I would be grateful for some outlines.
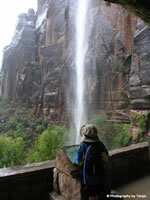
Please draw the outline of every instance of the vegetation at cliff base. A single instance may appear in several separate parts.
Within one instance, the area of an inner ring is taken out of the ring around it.
[[[18,165],[22,164],[24,162],[25,156],[24,149],[25,151],[25,143],[23,139],[24,138],[18,137],[15,139],[10,138],[12,137],[8,137],[0,136],[0,167],[6,167]]]
[[[56,153],[57,149],[58,149],[64,145],[64,141],[66,141],[66,134],[67,130],[65,128],[57,126],[52,126],[48,125],[46,119],[38,118],[33,115],[30,109],[25,107],[12,104],[6,99],[1,99],[0,102],[0,167],[10,167],[18,165],[25,164],[29,162],[36,162],[43,161],[55,158]]]
[[[141,140],[143,136],[146,131],[146,123],[148,119],[148,115],[146,114],[131,113],[131,116],[130,116],[133,126],[137,127],[136,128],[134,135],[135,135],[134,137],[134,141],[136,142],[141,141]]]
[[[93,115],[95,116],[91,117],[90,122],[91,123],[95,124],[98,129],[98,133],[99,137],[104,143],[109,150],[110,150],[127,146],[133,143],[137,143],[140,142],[145,141],[145,140],[149,142],[149,138],[146,138],[143,133],[145,132],[146,123],[148,118],[147,115],[141,115],[134,113],[132,113],[130,117],[130,123],[123,123],[111,122],[107,120],[108,119],[103,116],[99,115]],[[136,138],[134,132],[134,137],[133,138],[132,128],[133,124],[136,128]]]
[[[98,129],[98,133],[99,137],[104,143],[108,149],[109,150],[110,150],[122,147],[127,146],[131,144],[132,140],[130,129],[130,124],[118,123],[113,123],[108,121],[104,116],[99,115],[95,115],[91,118],[90,123],[91,123],[95,124]]]
[[[38,138],[34,145],[33,150],[30,152],[29,153],[27,158],[28,162],[37,162],[46,160],[50,160],[55,159],[57,149],[60,149],[64,144],[66,134],[64,134],[66,130],[64,128],[56,126],[52,125],[54,126],[49,126]]]
[[[38,118],[34,116],[29,108],[13,104],[12,104],[6,99],[1,99],[0,102],[0,168],[5,167],[12,167],[18,165],[35,162],[39,162],[47,160],[55,159],[56,154],[57,150],[64,146],[67,140],[68,132],[66,128],[54,125],[49,125],[46,119],[42,118]],[[100,138],[104,143],[109,150],[122,147],[129,145],[133,142],[131,135],[131,124],[115,123],[109,122],[106,118],[100,115],[94,115],[89,122],[95,124],[98,129],[98,133]],[[145,126],[146,116],[140,116],[134,113],[131,117],[133,122],[137,125],[138,130],[142,131]],[[141,141],[142,137],[140,133],[139,137],[136,142]]]

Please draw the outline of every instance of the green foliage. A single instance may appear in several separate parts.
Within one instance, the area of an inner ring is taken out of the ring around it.
[[[134,142],[140,142],[144,140],[143,133],[145,132],[147,117],[147,115],[143,115],[135,113],[132,113],[131,116],[131,120],[133,124],[136,128],[136,132],[135,133],[136,137],[134,138]]]
[[[140,128],[138,128],[136,134],[136,138],[134,140],[135,143],[140,142],[142,142],[144,140],[143,133],[142,129]]]
[[[117,148],[126,146],[130,144],[131,142],[131,136],[130,129],[130,125],[126,124],[114,123],[110,122],[104,117],[100,115],[94,115],[90,121],[90,123],[91,123],[95,124],[98,129],[98,133],[99,137],[104,143],[109,150]]]
[[[61,148],[64,144],[66,134],[66,130],[63,128],[56,126],[49,126],[38,138],[36,143],[35,144],[34,148],[32,152],[28,154],[28,156],[27,160],[30,162],[36,162],[43,161],[51,159],[54,159],[56,155],[56,151]]]
[[[140,115],[136,113],[132,113],[131,116],[131,120],[138,128],[143,129],[145,128],[145,126],[147,119],[147,115]]]
[[[38,61],[33,60],[31,63],[33,66],[38,67],[40,66],[38,65],[40,65]]]
[[[119,124],[116,130],[116,134],[114,138],[113,139],[113,146],[114,148],[118,148],[126,146],[130,144],[132,139],[132,137],[130,131],[130,125],[128,124]]]
[[[47,128],[47,121],[40,118],[35,117],[28,108],[9,103],[7,100],[1,99],[0,102],[0,120],[4,118],[4,122],[0,122],[0,167],[9,166],[14,166],[20,164],[24,164],[28,161],[32,162],[41,161],[49,159],[54,159],[55,155],[57,149],[61,147],[66,139],[65,137],[66,129],[56,126],[51,126]]]
[[[8,137],[14,138],[21,137],[25,140],[26,144],[27,147],[31,147],[31,146],[34,140],[35,141],[39,134],[41,134],[43,130],[47,128],[46,124],[45,124],[41,118],[38,118],[34,116],[28,108],[21,106],[16,106],[13,104],[9,104],[1,102],[0,103],[0,112],[1,116],[5,119],[5,123],[0,123],[0,129],[1,135]]]
[[[19,137],[15,139],[13,139],[9,137],[4,137],[0,136],[0,167],[4,167],[13,166],[17,165],[22,164],[23,161],[25,157],[24,150],[25,145],[24,144],[23,138]]]
[[[95,115],[91,118],[90,123],[95,124],[98,130],[98,135],[101,140],[102,140],[107,147],[108,149],[112,149],[113,147],[112,148],[113,143],[112,145],[112,140],[114,133],[114,131],[110,129],[114,128],[112,126],[105,117],[100,115]]]
[[[150,146],[150,138],[146,138],[146,140],[149,144]]]
[[[5,97],[0,97],[0,104],[4,106],[7,106],[9,103],[9,99]]]

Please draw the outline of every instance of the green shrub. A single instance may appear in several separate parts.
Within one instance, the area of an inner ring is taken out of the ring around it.
[[[113,139],[113,146],[114,148],[118,148],[126,146],[130,144],[132,139],[132,137],[130,131],[130,125],[128,124],[120,124],[116,130],[116,134],[114,138]]]
[[[49,126],[38,138],[32,151],[32,152],[28,154],[27,161],[30,162],[37,162],[54,159],[56,155],[56,151],[60,148],[65,144],[65,136],[66,130],[63,128],[56,126]]]
[[[148,116],[147,115],[143,115],[135,113],[132,113],[131,116],[131,121],[134,127],[135,125],[136,129],[136,134],[135,132],[136,137],[135,137],[133,142],[138,143],[136,142],[140,142],[144,140],[144,133],[146,130],[146,124]]]
[[[25,140],[27,148],[32,146],[32,143],[35,141],[39,134],[41,134],[46,128],[45,124],[44,123],[41,118],[38,118],[33,115],[29,109],[22,106],[16,106],[13,104],[9,104],[6,106],[2,102],[0,102],[0,113],[5,120],[5,123],[0,123],[0,129],[1,135],[8,137],[14,138],[21,137]]]
[[[99,137],[101,140],[106,146],[108,150],[114,149],[117,148],[126,146],[130,144],[131,143],[131,139],[130,126],[129,124],[125,124],[115,123],[110,122],[104,117],[100,115],[94,115],[90,121],[90,123],[91,123],[95,124],[98,130],[98,133]]]
[[[113,140],[115,133],[115,125],[109,122],[108,121],[106,117],[99,115],[95,115],[91,118],[90,123],[95,124],[98,130],[98,135],[101,140],[102,142],[103,140],[103,142],[109,150],[112,149],[113,149]]]
[[[64,138],[66,130],[63,128],[56,126],[51,126],[47,128],[48,124],[46,119],[38,118],[34,116],[31,112],[29,108],[18,105],[12,104],[6,100],[2,99],[4,100],[0,100],[0,118],[4,119],[4,123],[0,123],[0,136],[1,134],[0,141],[1,139],[0,146],[0,167],[7,166],[13,166],[26,163],[26,161],[41,161],[49,159],[53,159],[55,156],[56,149],[60,148],[65,140]],[[17,138],[21,138],[20,140]],[[20,150],[16,150],[20,148]],[[22,150],[21,148],[22,143]],[[16,142],[16,147],[15,145]],[[23,153],[22,151],[23,148]]]
[[[4,97],[0,97],[0,104],[4,106],[7,106],[10,102],[8,98]]]
[[[145,128],[145,126],[147,119],[147,115],[140,115],[136,113],[132,113],[131,116],[131,120],[138,128],[143,129]]]
[[[0,136],[0,167],[6,167],[18,165],[22,164],[23,161],[25,157],[24,150],[24,143],[23,138],[19,137],[15,139],[13,139],[9,137],[4,137]]]

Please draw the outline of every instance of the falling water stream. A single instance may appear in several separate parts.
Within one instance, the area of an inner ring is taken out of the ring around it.
[[[0,71],[0,97],[2,93],[2,78],[3,78],[2,72]],[[1,70],[1,69],[0,69]]]
[[[76,55],[75,59],[76,71],[76,93],[75,112],[76,140],[76,144],[78,144],[80,140],[80,133],[79,135],[80,128],[87,120],[86,112],[85,97],[84,93],[85,87],[84,73],[85,69],[85,60],[86,52],[88,48],[88,40],[86,31],[87,19],[87,15],[89,0],[79,0],[78,3],[77,13],[76,20]]]

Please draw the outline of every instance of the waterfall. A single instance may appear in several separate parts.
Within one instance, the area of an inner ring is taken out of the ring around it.
[[[77,145],[80,141],[80,127],[84,124],[86,123],[87,119],[86,107],[85,102],[85,97],[84,93],[85,89],[85,81],[84,77],[85,65],[85,60],[86,52],[88,48],[88,42],[86,26],[87,24],[87,15],[89,0],[78,0],[78,4],[76,20],[76,54],[75,59],[76,79],[76,91],[75,110],[75,114],[74,119],[75,117],[76,138],[76,143]]]
[[[3,75],[1,71],[0,72],[0,97],[2,93],[2,83]],[[0,68],[0,70],[1,70],[1,69]]]

